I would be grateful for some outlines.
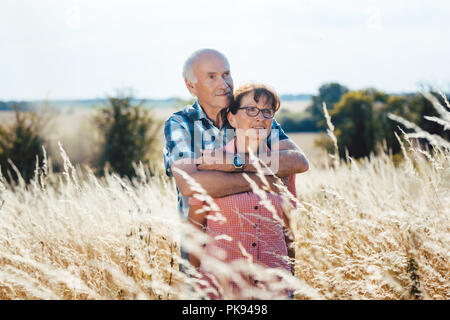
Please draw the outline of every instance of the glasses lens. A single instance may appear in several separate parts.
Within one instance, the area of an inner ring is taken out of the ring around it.
[[[248,115],[252,117],[258,116],[256,115],[259,113],[259,109],[255,107],[248,107],[246,110]]]
[[[274,113],[272,109],[265,109],[261,110],[261,111],[264,117],[270,119],[268,118],[272,118],[274,115]]]

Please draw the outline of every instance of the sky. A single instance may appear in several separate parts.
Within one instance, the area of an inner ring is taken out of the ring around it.
[[[257,81],[271,85],[280,94],[317,93],[318,87],[327,82],[336,81],[354,90],[372,87],[388,92],[416,92],[424,85],[433,85],[450,92],[450,42],[447,37],[450,26],[450,1],[422,0],[333,1],[329,0],[228,0],[224,1],[204,0],[179,1],[161,0],[0,0],[0,100],[82,99],[103,98],[125,88],[130,88],[136,97],[158,99],[171,97],[190,98],[180,73],[183,63],[192,52],[201,48],[214,48],[224,53],[229,60],[235,87],[249,81]]]

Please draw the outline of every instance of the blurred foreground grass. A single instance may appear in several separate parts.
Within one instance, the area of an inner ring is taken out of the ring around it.
[[[60,174],[50,173],[44,164],[30,185],[9,185],[2,179],[0,186],[0,299],[172,299],[200,297],[201,291],[187,292],[184,283],[191,281],[178,271],[180,230],[184,226],[179,219],[176,207],[176,194],[173,182],[162,175],[152,176],[142,167],[137,167],[138,176],[132,182],[109,173],[103,178],[96,178],[87,167],[75,169],[64,154],[66,170]],[[342,163],[337,167],[312,166],[308,172],[298,176],[297,183],[299,206],[293,215],[296,251],[296,279],[286,276],[285,280],[297,290],[297,299],[407,299],[411,298],[450,299],[449,237],[450,231],[450,153],[441,150],[427,156],[410,149],[408,158],[398,166],[394,166],[389,156],[385,155],[357,162]]]
[[[282,298],[275,293],[284,288],[294,288],[298,299],[450,299],[450,269],[449,265],[450,241],[450,148],[435,146],[429,151],[421,150],[406,138],[402,146],[404,160],[400,162],[387,154],[358,160],[330,161],[330,155],[322,154],[312,161],[309,171],[297,176],[297,207],[291,214],[296,254],[294,276],[274,270],[259,268],[250,261],[227,265],[217,264],[217,269],[229,274],[251,269],[273,289],[258,288],[243,292],[249,296],[265,299]],[[155,176],[144,166],[135,166],[137,176],[131,180],[107,172],[103,178],[96,177],[88,166],[74,166],[61,148],[63,173],[54,173],[47,158],[35,172],[35,177],[28,186],[22,180],[11,186],[0,176],[0,299],[200,299],[210,288],[203,288],[201,282],[178,271],[181,232],[190,228],[180,220],[176,207],[177,201],[174,181],[167,178],[160,168]],[[198,242],[191,244],[191,250],[199,250],[202,239],[198,234]],[[298,141],[308,154],[308,143]]]

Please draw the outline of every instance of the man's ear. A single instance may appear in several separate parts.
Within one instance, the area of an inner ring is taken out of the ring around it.
[[[192,82],[187,79],[185,79],[185,83],[187,88],[192,94],[196,96],[196,91],[195,86]]]

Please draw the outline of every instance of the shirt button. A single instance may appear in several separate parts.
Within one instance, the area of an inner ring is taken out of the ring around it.
[[[254,209],[257,210],[258,210],[258,206],[255,206]]]
[[[252,246],[255,247],[256,247],[256,243],[252,243]]]

